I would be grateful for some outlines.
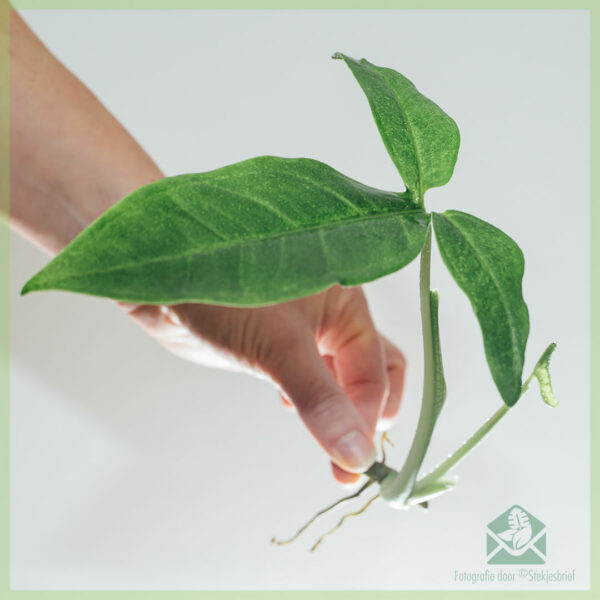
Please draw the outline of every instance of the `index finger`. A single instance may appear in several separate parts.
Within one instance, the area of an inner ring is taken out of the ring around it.
[[[389,390],[389,384],[384,351],[381,339],[374,325],[362,289],[346,291],[350,294],[343,308],[328,325],[329,329],[326,335],[328,350],[333,356],[336,378],[342,388],[364,419],[371,437],[375,436],[376,424],[382,413]]]

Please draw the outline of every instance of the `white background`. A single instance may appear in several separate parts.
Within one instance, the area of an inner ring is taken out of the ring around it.
[[[428,192],[429,209],[455,208],[473,213],[501,227],[521,245],[526,258],[524,292],[532,318],[526,365],[527,375],[549,341],[558,341],[552,373],[560,406],[552,410],[532,390],[473,455],[458,468],[459,487],[424,511],[396,512],[377,502],[361,518],[350,520],[313,555],[307,551],[318,534],[337,520],[336,514],[293,547],[271,547],[269,537],[290,535],[309,515],[344,493],[330,476],[328,461],[296,417],[283,410],[271,385],[246,376],[202,368],[169,356],[108,301],[63,293],[18,294],[21,285],[48,260],[15,235],[12,240],[11,434],[11,579],[13,588],[314,589],[472,588],[454,581],[454,570],[485,570],[485,525],[513,504],[520,503],[548,526],[548,569],[576,569],[576,582],[566,587],[586,588],[589,582],[589,16],[585,11],[281,11],[166,12],[24,11],[24,17],[58,57],[85,82],[169,174],[204,171],[260,154],[316,157],[359,181],[385,189],[403,188],[379,138],[363,94],[344,63],[328,58],[336,50],[399,70],[456,119],[463,139],[454,178],[446,187]],[[445,272],[436,251],[432,278],[441,295],[440,322],[449,395],[425,464],[429,468],[446,455],[501,404],[484,360],[479,329],[466,298]],[[419,407],[422,371],[416,264],[365,287],[377,325],[405,351],[410,365],[401,418],[390,434],[396,443],[390,461],[400,467],[414,430]]]

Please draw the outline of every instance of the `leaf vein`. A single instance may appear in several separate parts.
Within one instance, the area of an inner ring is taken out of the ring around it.
[[[215,189],[220,190],[232,195],[254,203],[266,209],[277,216],[282,220],[289,224],[294,225],[298,224],[294,220],[290,218],[278,209],[274,207],[269,203],[254,197],[231,190],[225,187],[210,184],[206,182],[199,181],[194,184]]]
[[[184,206],[180,203],[178,199],[168,192],[165,192],[167,196],[176,207],[182,212],[193,220],[212,233],[220,239],[225,241],[229,239],[229,238],[213,227],[208,225],[205,221],[190,211]]]

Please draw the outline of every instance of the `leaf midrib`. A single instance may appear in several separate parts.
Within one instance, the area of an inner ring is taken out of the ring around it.
[[[366,215],[334,222],[325,226],[316,225],[258,237],[238,239],[229,243],[216,244],[208,248],[180,253],[175,255],[158,257],[135,263],[129,263],[97,270],[89,270],[84,273],[67,275],[57,278],[53,277],[52,281],[57,282],[72,279],[79,279],[86,276],[113,272],[133,267],[137,267],[164,262],[168,262],[202,254],[212,254],[217,251],[226,248],[228,249],[259,241],[290,237],[314,232],[327,231],[340,226],[346,226],[353,223],[383,219],[391,217],[400,217],[414,215],[428,215],[425,211],[417,209],[391,211],[374,215]]]

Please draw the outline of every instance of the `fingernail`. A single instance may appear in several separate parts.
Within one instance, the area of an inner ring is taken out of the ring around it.
[[[368,469],[376,459],[377,453],[373,443],[361,432],[356,429],[343,435],[338,441],[333,451],[334,457],[341,467],[352,472],[362,472]]]

